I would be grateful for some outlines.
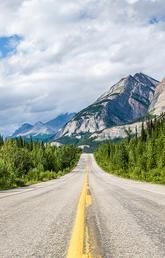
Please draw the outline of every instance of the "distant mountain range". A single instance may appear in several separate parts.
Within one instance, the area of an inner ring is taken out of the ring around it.
[[[72,117],[77,113],[65,113],[67,114],[62,114],[58,116],[54,119],[47,122],[46,123],[38,122],[33,125],[26,123],[24,124],[13,133],[11,137],[13,138],[14,137],[24,136],[28,138],[28,137],[32,136],[34,137],[41,138],[44,136],[49,135],[53,135],[69,121],[73,118]]]
[[[16,130],[12,137],[25,136],[26,138],[32,136],[37,139],[45,139],[51,141],[52,145],[67,144],[73,143],[85,146],[96,146],[100,141],[125,137],[125,129],[130,128],[133,135],[135,132],[135,126],[140,134],[141,129],[141,121],[144,121],[147,116],[151,118],[165,111],[165,77],[161,83],[155,79],[142,73],[136,73],[134,76],[130,75],[122,79],[113,86],[93,103],[78,113],[64,114],[46,123],[38,122],[34,125],[28,124],[23,124],[20,128]]]
[[[112,87],[92,104],[78,113],[61,129],[57,133],[54,138],[54,141],[58,141],[66,144],[71,138],[73,142],[85,144],[91,141],[100,141],[110,139],[126,137],[124,131],[130,126],[133,134],[135,131],[135,126],[137,126],[139,132],[141,129],[141,121],[146,116],[151,117],[155,115],[159,115],[161,112],[165,112],[165,78],[162,83],[142,73],[136,73],[134,76],[130,75],[122,79]]]

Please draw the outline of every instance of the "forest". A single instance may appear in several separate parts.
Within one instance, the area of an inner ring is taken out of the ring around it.
[[[77,165],[81,152],[79,148],[74,145],[56,147],[49,144],[51,143],[46,144],[33,141],[32,136],[29,142],[26,142],[24,138],[6,139],[4,142],[2,136],[0,136],[0,190],[29,185],[33,183],[54,179],[67,173],[73,169]]]
[[[136,134],[132,137],[130,129],[126,130],[126,138],[122,141],[115,143],[111,142],[107,143],[104,143],[100,146],[97,149],[94,153],[95,158],[98,164],[106,171],[112,174],[123,177],[138,180],[157,183],[165,184],[165,112],[158,117],[147,121],[142,123],[140,136],[138,135],[136,127]]]

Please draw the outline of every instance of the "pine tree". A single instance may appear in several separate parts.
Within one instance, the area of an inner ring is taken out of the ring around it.
[[[146,133],[144,127],[144,123],[142,122],[141,135],[141,141],[144,142],[145,142],[147,137],[146,138]]]
[[[33,140],[31,135],[30,135],[29,148],[30,151],[34,150],[33,149]]]
[[[129,126],[129,128],[124,130],[127,136],[127,138],[128,144],[130,142],[131,138],[131,132],[132,132],[130,128]]]
[[[0,135],[0,145],[1,147],[4,143],[3,138],[4,137]]]
[[[21,136],[20,135],[18,142],[19,149],[20,148],[24,147],[23,146],[23,140]]]
[[[137,127],[136,125],[135,132],[135,141],[137,145],[138,139],[138,134]]]

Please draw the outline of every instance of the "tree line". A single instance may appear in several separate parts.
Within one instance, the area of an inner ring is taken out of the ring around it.
[[[42,140],[41,143],[33,141],[32,137],[30,137],[30,141],[26,142],[24,138],[6,139],[4,142],[2,136],[0,136],[0,189],[6,189],[21,186],[27,185],[38,182],[56,178],[72,170],[76,165],[79,159],[81,152],[81,150],[74,145],[55,147],[57,146],[52,146],[48,142],[45,146]]]
[[[102,144],[94,153],[96,160],[101,167],[108,172],[127,178],[140,180],[150,182],[160,183],[165,184],[165,112],[158,117],[147,121],[142,123],[140,136],[138,135],[136,127],[136,133],[133,138],[131,135],[131,130],[129,129],[125,131],[127,137],[122,141],[115,143],[111,142]]]

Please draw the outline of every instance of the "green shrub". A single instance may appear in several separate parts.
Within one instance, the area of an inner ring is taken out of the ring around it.
[[[21,187],[25,186],[25,180],[21,178],[16,178],[15,181],[16,186]]]

